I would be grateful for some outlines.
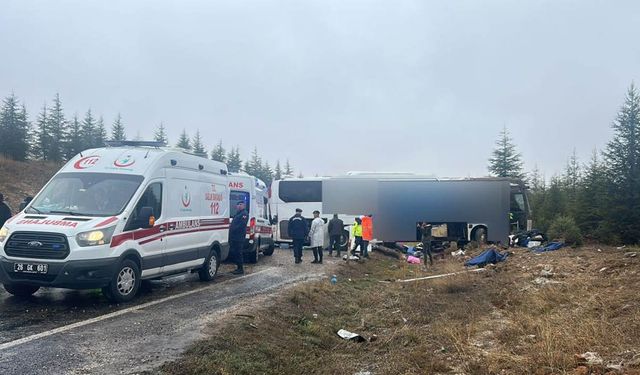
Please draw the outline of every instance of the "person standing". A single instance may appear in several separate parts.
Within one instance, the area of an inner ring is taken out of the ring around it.
[[[432,224],[425,222],[421,226],[421,238],[423,246],[424,260],[425,267],[426,265],[427,256],[429,258],[429,262],[432,267],[433,261],[431,247],[431,243],[433,238],[432,235]]]
[[[322,264],[323,260],[324,233],[324,222],[319,216],[320,212],[316,210],[313,213],[314,218],[311,224],[310,231],[309,229],[310,244],[313,250],[314,260],[310,263],[317,263]]]
[[[351,255],[355,255],[355,251],[359,246],[362,253],[362,222],[360,218],[356,217],[355,220],[354,224],[352,226],[352,232],[354,239],[354,246],[352,250],[351,251]]]
[[[293,248],[295,263],[298,264],[302,262],[302,249],[306,238],[309,232],[309,230],[306,219],[302,215],[302,209],[297,208],[294,216],[289,219],[288,224],[288,236],[292,239],[293,243]]]
[[[330,240],[329,255],[332,255],[333,251],[336,250],[336,256],[340,258],[340,242],[341,238],[344,228],[344,224],[342,220],[338,218],[338,214],[334,214],[332,219],[328,222],[328,229]]]
[[[4,201],[4,196],[1,192],[0,195],[0,228],[4,225],[6,221],[12,217],[11,209],[9,207]]]
[[[372,216],[370,213],[369,215],[362,217],[362,241],[363,255],[365,258],[369,258],[368,252],[368,248],[369,242],[373,240],[373,225]]]
[[[244,256],[243,251],[247,231],[248,213],[245,208],[245,201],[239,201],[236,206],[237,212],[232,219],[229,229],[229,234],[230,252],[236,264],[237,268],[232,274],[240,275],[244,274],[243,259]]]

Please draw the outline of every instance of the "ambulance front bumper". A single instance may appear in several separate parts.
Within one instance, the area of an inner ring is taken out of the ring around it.
[[[53,287],[75,289],[89,289],[100,288],[108,285],[116,271],[118,263],[118,258],[90,260],[79,260],[63,262],[47,262],[41,259],[27,260],[11,260],[4,257],[0,257],[0,281],[4,284],[22,284],[46,287]],[[47,273],[30,273],[16,272],[16,263],[21,264],[47,264]]]

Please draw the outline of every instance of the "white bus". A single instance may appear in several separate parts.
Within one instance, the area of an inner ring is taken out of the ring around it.
[[[276,243],[288,243],[292,241],[288,234],[288,220],[295,215],[296,207],[303,210],[302,215],[310,222],[313,217],[313,211],[317,210],[320,211],[320,217],[327,223],[333,216],[333,212],[322,212],[322,182],[327,177],[315,177],[313,178],[288,178],[273,181],[270,190],[270,213],[274,229],[274,236]],[[349,226],[352,225],[356,216],[348,215],[339,215],[345,226],[341,242],[342,249],[345,249],[348,244],[349,236]]]

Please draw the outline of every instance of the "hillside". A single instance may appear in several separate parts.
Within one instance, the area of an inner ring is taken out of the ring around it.
[[[57,171],[60,167],[59,164],[37,161],[33,161],[19,162],[0,157],[0,193],[4,194],[5,198],[8,202],[14,213],[18,208],[20,203],[25,196],[34,196],[39,190]]]

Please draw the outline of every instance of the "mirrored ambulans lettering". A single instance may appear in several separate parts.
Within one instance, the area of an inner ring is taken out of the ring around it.
[[[61,220],[34,219],[24,219],[17,222],[16,225],[25,224],[38,225],[42,225],[61,226],[75,228],[79,224],[76,222]]]

